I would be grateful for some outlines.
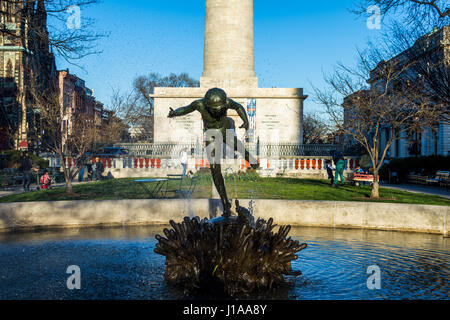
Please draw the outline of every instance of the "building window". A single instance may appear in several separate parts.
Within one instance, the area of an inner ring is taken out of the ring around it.
[[[411,137],[410,138],[410,144],[408,149],[409,155],[416,156],[421,155],[421,133],[413,133]]]
[[[11,59],[8,59],[8,61],[6,67],[6,78],[9,79],[9,80],[14,78],[13,69],[13,67]]]
[[[438,155],[438,151],[439,133],[439,127],[437,127],[432,129],[433,143],[433,153],[434,155]]]

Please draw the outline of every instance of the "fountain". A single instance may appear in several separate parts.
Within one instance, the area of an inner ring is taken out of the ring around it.
[[[284,275],[300,275],[301,271],[292,271],[291,262],[299,257],[295,254],[308,246],[288,237],[291,226],[280,226],[278,232],[274,232],[275,225],[271,217],[267,222],[263,219],[254,220],[251,204],[249,209],[240,206],[239,201],[235,200],[236,214],[232,216],[231,205],[227,195],[220,162],[214,161],[214,154],[208,154],[213,181],[222,201],[223,215],[212,220],[186,217],[180,224],[170,220],[171,229],[164,229],[164,236],[156,235],[158,242],[154,251],[166,257],[165,280],[169,283],[181,287],[187,291],[221,291],[231,296],[242,293],[251,293],[269,290],[286,283]],[[226,130],[234,129],[234,123],[227,116],[227,109],[235,109],[245,124],[241,127],[248,129],[247,115],[243,107],[227,97],[222,89],[215,88],[208,91],[204,99],[195,101],[188,106],[174,110],[170,109],[169,117],[182,116],[194,111],[200,111],[205,125],[205,130],[212,129],[220,130],[224,134]],[[244,148],[243,155],[253,168],[258,168],[257,161]],[[233,150],[237,151],[238,140],[234,137]],[[221,135],[225,145],[230,142],[225,139],[226,134]]]

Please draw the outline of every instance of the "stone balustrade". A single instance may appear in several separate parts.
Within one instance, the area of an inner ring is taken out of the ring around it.
[[[139,157],[128,157],[124,158],[99,158],[105,169],[104,175],[110,174],[115,178],[138,177],[164,177],[168,174],[178,174],[182,172],[182,167],[179,159]],[[289,177],[327,179],[327,173],[325,167],[325,160],[330,159],[329,157],[285,157],[281,158],[272,158],[258,159],[261,169],[257,171],[261,176],[270,177],[278,177],[276,176]],[[246,172],[250,166],[244,159],[224,159],[222,165],[223,171],[227,173],[238,172]],[[209,161],[205,158],[188,157],[187,170],[195,173],[203,168],[209,168]],[[359,159],[355,157],[345,157],[346,165],[344,174],[347,176],[352,173],[355,168],[359,163]],[[67,166],[74,166],[73,159],[69,159]],[[55,164],[59,163],[54,159],[49,162]]]

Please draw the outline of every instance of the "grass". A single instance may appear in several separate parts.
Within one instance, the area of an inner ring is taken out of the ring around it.
[[[252,197],[256,199],[303,200],[359,201],[418,204],[450,206],[450,200],[442,197],[429,195],[412,193],[380,187],[380,195],[381,199],[373,200],[369,198],[371,190],[371,186],[363,186],[359,187],[347,185],[331,189],[328,180],[321,180],[286,178],[262,178],[240,179],[234,176],[226,178],[227,191],[230,198],[248,199]],[[129,199],[148,199],[149,195],[142,186],[134,182],[135,178],[126,178],[81,184],[73,186],[74,195],[67,195],[64,188],[57,188],[46,191],[26,193],[0,197],[0,203],[13,202],[46,201],[79,200],[106,200]],[[201,177],[192,198],[211,198],[212,181],[210,176],[206,175]],[[166,197],[172,199],[177,197],[174,192],[169,192]],[[176,182],[171,182],[168,189],[176,189]]]

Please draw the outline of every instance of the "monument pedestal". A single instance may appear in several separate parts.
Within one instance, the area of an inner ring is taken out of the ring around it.
[[[228,97],[241,104],[246,110],[249,117],[250,127],[249,133],[251,142],[256,143],[259,136],[260,143],[279,143],[285,142],[299,144],[303,143],[303,103],[306,98],[301,88],[241,88],[223,88],[227,93]],[[161,88],[155,88],[154,94],[150,96],[154,99],[154,118],[155,124],[154,143],[194,143],[203,141],[203,126],[200,113],[194,112],[185,116],[171,119],[167,118],[170,108],[174,109],[191,104],[195,100],[203,98],[209,88]],[[228,116],[235,120],[237,136],[242,141],[245,137],[245,129],[239,129],[243,122],[235,111],[229,110]]]

